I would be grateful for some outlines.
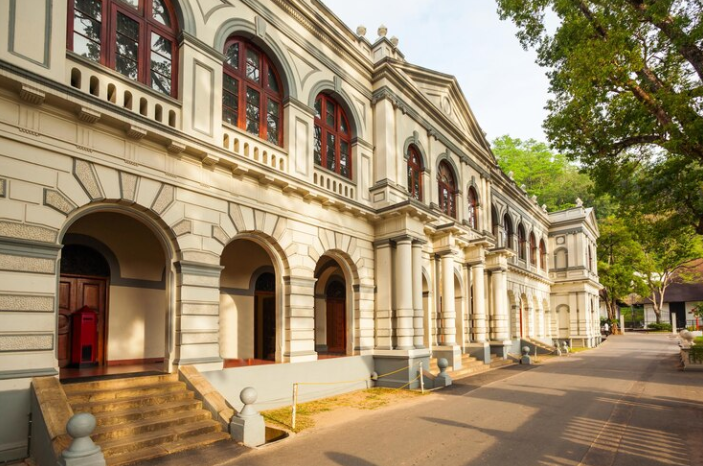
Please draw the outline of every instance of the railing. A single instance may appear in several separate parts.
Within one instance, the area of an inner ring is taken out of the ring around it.
[[[180,129],[181,125],[181,106],[168,98],[159,96],[156,92],[151,92],[139,85],[134,84],[113,72],[100,70],[70,56],[68,61],[66,81],[70,86],[99,99],[159,123],[175,128]]]
[[[356,187],[352,182],[345,180],[338,176],[322,169],[316,166],[313,177],[313,181],[316,186],[344,197],[351,200],[355,199]]]
[[[272,146],[262,142],[259,142],[235,130],[223,126],[223,136],[222,147],[226,150],[282,172],[286,172],[288,165],[288,155],[279,148],[276,149]]]

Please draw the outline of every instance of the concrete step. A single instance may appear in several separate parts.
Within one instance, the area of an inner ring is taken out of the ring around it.
[[[181,382],[165,382],[163,383],[148,385],[143,385],[114,389],[96,389],[78,390],[70,393],[66,393],[69,403],[94,402],[100,401],[117,400],[128,398],[133,398],[154,396],[177,392],[185,390],[185,383]]]
[[[173,392],[166,394],[142,397],[121,398],[117,400],[108,400],[89,402],[71,402],[74,412],[89,412],[97,416],[98,414],[111,412],[124,411],[138,408],[163,404],[177,401],[192,400],[194,396],[193,392],[182,390],[184,391]]]
[[[149,432],[166,431],[173,427],[183,425],[192,424],[212,418],[211,412],[201,409],[181,412],[169,413],[156,417],[136,420],[127,422],[110,424],[97,427],[91,437],[94,441],[99,442],[122,438],[131,437]]]
[[[187,450],[205,447],[223,441],[231,441],[229,434],[221,431],[216,433],[209,433],[191,437],[146,449],[132,451],[111,456],[106,458],[106,462],[108,466],[124,466],[165,456]]]
[[[178,378],[177,374],[160,374],[158,375],[108,379],[86,382],[69,383],[63,385],[64,392],[67,394],[86,391],[96,390],[116,390],[126,388],[133,388],[143,386],[151,386],[157,384],[172,382],[177,382]]]
[[[186,439],[202,436],[207,436],[207,434],[219,434],[223,433],[220,424],[213,420],[209,419],[186,425],[174,426],[170,428],[131,436],[96,442],[101,447],[106,459],[114,456],[151,449],[169,452],[169,444],[177,443],[182,444]]]
[[[187,399],[149,405],[144,405],[130,409],[125,409],[93,413],[96,418],[98,426],[107,426],[163,416],[179,412],[198,410],[202,409],[202,403],[196,399]],[[74,412],[90,412],[88,411],[78,411],[74,410]]]

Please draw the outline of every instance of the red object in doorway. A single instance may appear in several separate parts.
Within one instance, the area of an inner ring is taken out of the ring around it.
[[[97,365],[97,312],[89,307],[85,306],[71,315],[72,335],[71,365],[79,367],[91,367]]]

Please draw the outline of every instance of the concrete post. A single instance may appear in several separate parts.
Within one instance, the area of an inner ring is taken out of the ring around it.
[[[415,240],[412,244],[412,296],[414,315],[414,320],[413,324],[414,330],[414,347],[418,349],[425,348],[424,341],[424,315],[423,298],[422,275],[422,242]]]
[[[480,263],[473,265],[471,269],[473,274],[473,324],[474,340],[478,343],[486,343],[486,318],[485,295],[485,266],[483,262]]]
[[[441,256],[442,274],[442,315],[441,319],[442,327],[440,330],[440,344],[444,346],[452,346],[456,344],[456,316],[455,301],[454,278],[454,255],[450,252]]]
[[[394,285],[397,345],[397,349],[405,350],[414,348],[414,323],[412,265],[412,239],[409,237],[403,237],[396,240],[395,267],[395,278]]]
[[[94,444],[90,436],[96,426],[96,419],[92,414],[88,413],[76,414],[70,418],[66,426],[66,430],[73,440],[69,448],[63,451],[58,460],[58,466],[105,466],[106,462],[100,447]]]
[[[376,300],[376,340],[375,344],[377,349],[392,349],[392,281],[391,253],[390,242],[387,240],[374,243],[376,254],[376,275],[375,275],[377,287]]]
[[[253,405],[258,396],[257,391],[251,387],[247,387],[240,392],[240,399],[244,405],[241,411],[233,416],[230,422],[230,433],[233,439],[244,444],[246,446],[253,447],[265,444],[266,439],[264,418],[256,411]]]
[[[492,285],[494,301],[494,327],[492,330],[493,339],[500,341],[505,341],[509,339],[508,328],[508,320],[506,298],[507,280],[506,271],[499,269],[492,272]]]

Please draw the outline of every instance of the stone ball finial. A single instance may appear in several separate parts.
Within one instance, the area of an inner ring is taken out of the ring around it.
[[[94,444],[90,436],[96,427],[96,419],[91,413],[79,413],[71,417],[66,425],[66,432],[74,439],[68,449],[61,453],[64,458],[80,458],[93,455],[100,451],[100,447]]]
[[[240,395],[240,399],[244,405],[249,405],[254,404],[257,398],[258,398],[258,394],[256,390],[252,387],[246,387],[241,391]]]
[[[390,40],[391,44],[395,47],[398,47],[399,43],[399,39],[395,36],[392,36]]]
[[[245,387],[240,393],[240,399],[244,405],[242,409],[238,414],[239,417],[245,418],[257,415],[258,414],[256,410],[253,405],[258,397],[258,393],[255,388],[251,387]]]
[[[440,372],[444,372],[449,366],[448,360],[445,358],[439,358],[437,362],[437,365],[440,370]]]
[[[356,30],[357,35],[360,36],[365,36],[367,32],[367,28],[363,25],[359,25]]]
[[[522,354],[525,356],[529,355],[530,351],[530,348],[528,346],[524,346],[523,348],[522,346]]]
[[[387,35],[388,29],[384,24],[380,25],[377,32],[379,37],[384,37]]]

